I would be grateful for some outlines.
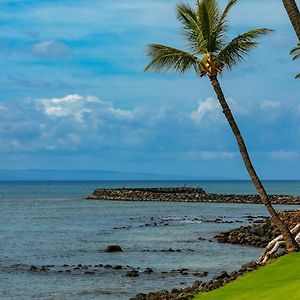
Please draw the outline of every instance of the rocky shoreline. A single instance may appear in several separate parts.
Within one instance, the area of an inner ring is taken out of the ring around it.
[[[118,273],[123,276],[135,278],[141,276],[152,276],[150,275],[156,272],[149,267],[143,270],[129,266],[115,265],[106,264],[88,265],[79,264],[73,265],[64,264],[60,266],[50,265],[42,265],[44,266],[30,265],[32,266],[18,264],[13,266],[15,270],[19,270],[23,272],[28,272],[32,274],[61,274],[73,276],[83,276],[103,276],[105,272]],[[140,293],[129,299],[132,300],[187,300],[192,299],[193,295],[199,292],[207,292],[218,288],[234,280],[245,273],[250,272],[258,268],[258,265],[254,262],[250,262],[250,263],[243,265],[240,269],[229,274],[225,271],[223,271],[214,277],[209,281],[205,281],[197,280],[189,287],[178,289],[175,288],[170,291],[164,290],[147,293],[149,294]],[[181,269],[179,270],[173,270],[172,273],[177,273],[184,277],[189,273],[189,269]],[[204,271],[202,272],[193,273],[194,276],[199,278],[206,277],[208,273]]]
[[[229,231],[223,232],[215,236],[215,237],[219,243],[228,243],[235,244],[265,248],[272,239],[276,238],[280,234],[279,230],[272,226],[270,219],[268,219],[261,224],[256,224],[248,226],[243,226]]]
[[[190,300],[194,298],[194,295],[200,292],[208,292],[218,288],[230,282],[235,280],[242,275],[248,272],[252,272],[261,266],[255,262],[251,262],[242,266],[240,269],[229,274],[225,271],[215,277],[208,282],[196,280],[192,285],[192,286],[181,289],[174,289],[170,291],[164,290],[145,294],[141,293],[130,299],[131,300]],[[215,236],[218,242],[236,244],[263,248],[274,238],[279,235],[278,229],[272,224],[272,220],[269,218],[262,218],[257,220],[252,216],[248,216],[247,218],[252,224],[248,226],[243,226],[229,231],[223,232]],[[286,211],[278,213],[280,216],[290,229],[300,222],[300,210],[296,210],[294,211]],[[285,253],[282,251],[281,255]]]
[[[262,204],[258,195],[249,195],[227,194],[222,194],[206,193],[201,187],[191,188],[186,187],[178,188],[127,188],[112,189],[97,189],[86,198],[90,200],[100,200],[123,201],[147,201],[170,202],[193,202],[216,203],[239,203]],[[286,195],[269,195],[270,199],[273,204],[292,205],[300,205],[300,196]]]
[[[129,300],[189,300],[193,299],[196,294],[200,292],[208,292],[216,289],[236,279],[242,275],[249,272],[256,270],[259,266],[256,262],[251,262],[244,265],[237,271],[235,271],[229,274],[225,271],[221,272],[220,274],[216,276],[208,282],[196,280],[190,287],[179,289],[174,288],[172,291],[163,290],[146,294],[142,293],[137,294],[137,295]]]
[[[242,226],[238,228],[229,231],[223,232],[215,236],[218,242],[223,243],[227,243],[258,247],[265,248],[271,240],[277,237],[280,233],[278,229],[272,224],[272,220],[269,218],[257,220],[252,225],[248,226]],[[300,223],[300,210],[296,210],[294,211],[290,211],[280,212],[279,214],[282,220],[288,225],[289,229],[291,229],[296,225]]]

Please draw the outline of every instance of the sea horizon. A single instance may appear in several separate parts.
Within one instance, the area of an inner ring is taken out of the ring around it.
[[[186,179],[182,178],[184,179],[98,179],[100,180],[94,179],[0,179],[0,182],[192,182],[247,182],[251,183],[253,182],[249,179]],[[296,182],[300,181],[300,179],[262,179],[261,181],[262,183],[267,182]]]
[[[80,197],[85,198],[98,188],[105,188],[109,189],[120,188],[144,188],[150,187],[154,188],[165,187],[196,187],[204,189],[205,193],[222,194],[257,194],[255,187],[250,180],[120,180],[55,180],[0,180],[0,197],[18,198],[19,197],[23,198],[32,197],[30,191],[34,191],[34,197],[38,199],[44,197],[51,198],[53,193],[55,195],[59,194],[65,196],[69,199]],[[300,195],[300,180],[264,180],[263,183],[268,194],[281,195]]]

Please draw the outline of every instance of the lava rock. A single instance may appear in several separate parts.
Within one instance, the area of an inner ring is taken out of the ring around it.
[[[221,280],[227,278],[229,278],[230,277],[228,273],[226,271],[222,271],[220,275],[215,276],[213,279],[216,280]]]
[[[37,272],[38,270],[39,269],[35,266],[33,264],[30,268],[30,271]]]
[[[130,277],[138,277],[139,276],[139,272],[136,270],[129,270],[131,271],[127,271],[125,275],[125,276]]]
[[[202,271],[204,272],[194,272],[193,275],[196,276],[201,277],[205,277],[209,274],[208,273],[207,271]]]
[[[113,268],[112,265],[106,264],[108,265],[104,265],[104,268],[107,269],[112,269]]]
[[[153,270],[150,268],[146,268],[144,271],[145,274],[149,274],[153,273]]]
[[[83,273],[86,275],[93,275],[96,273],[93,271],[87,271]]]
[[[112,267],[114,270],[121,270],[124,268],[120,265],[117,265]]]
[[[112,245],[108,246],[105,250],[105,252],[111,253],[116,252],[123,252],[122,248],[118,245]]]

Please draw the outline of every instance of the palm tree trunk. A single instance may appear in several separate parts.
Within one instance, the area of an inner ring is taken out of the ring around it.
[[[280,231],[284,239],[286,244],[286,248],[287,252],[292,252],[299,251],[299,247],[293,236],[286,225],[281,219],[273,207],[263,186],[253,166],[249,155],[244,141],[236,122],[228,105],[218,80],[216,76],[211,76],[210,79],[213,87],[223,111],[224,114],[236,138],[239,149],[245,165],[250,176],[255,186],[263,204],[264,204],[271,216],[275,224]]]
[[[283,0],[283,3],[288,15],[291,22],[293,26],[299,41],[300,43],[300,15],[299,10],[297,6],[297,4],[295,0]]]

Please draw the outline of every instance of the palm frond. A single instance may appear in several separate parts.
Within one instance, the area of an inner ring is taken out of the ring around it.
[[[261,29],[256,29],[252,30],[240,35],[235,38],[230,42],[220,51],[216,57],[216,60],[220,63],[224,64],[226,67],[231,68],[237,63],[244,60],[245,57],[251,49],[255,48],[258,45],[257,38],[268,33],[272,32],[272,30],[264,28],[259,28]]]
[[[221,12],[217,0],[203,0],[204,5],[205,5],[209,16],[210,26],[212,29],[213,30],[214,30],[221,16]]]
[[[300,43],[298,43],[298,45],[294,48],[293,48],[290,53],[293,57],[293,60],[300,58]],[[300,78],[300,73],[296,75],[295,78],[298,79]]]
[[[181,4],[177,6],[177,18],[183,27],[189,46],[190,51],[188,52],[167,46],[156,44],[148,45],[147,55],[151,57],[151,61],[145,69],[147,71],[152,69],[161,70],[174,70],[178,72],[184,72],[193,67],[198,75],[203,76],[214,76],[221,73],[225,67],[231,68],[238,62],[243,60],[250,50],[258,45],[258,38],[272,31],[264,28],[251,30],[238,36],[229,42],[225,39],[228,28],[228,15],[232,8],[239,0],[229,0],[223,12],[218,5],[218,0],[196,0],[196,9],[187,4]],[[296,57],[300,56],[297,51]]]
[[[237,3],[237,0],[230,0],[221,15],[221,13],[220,12],[220,16],[217,21],[216,19],[216,24],[213,31],[212,36],[212,40],[215,43],[211,46],[217,51],[221,50],[226,44],[225,34],[227,33],[229,27],[228,24],[228,14],[233,6]]]
[[[300,57],[300,43],[298,43],[298,45],[294,48],[292,49],[290,53],[293,57],[293,61],[294,60]]]
[[[220,17],[220,10],[218,4],[216,0],[203,0],[200,2],[197,0],[197,12],[200,26],[201,26],[202,35],[206,43],[206,48],[207,52],[213,52],[214,50],[214,45],[217,43],[215,42],[213,33]]]
[[[219,20],[219,22],[216,29],[216,33],[219,34],[223,34],[227,31],[228,27],[228,14],[233,6],[237,3],[237,0],[230,0],[224,10]]]
[[[161,70],[174,70],[183,73],[192,67],[193,67],[197,73],[202,70],[201,61],[194,55],[178,49],[162,45],[156,44],[152,44],[148,46],[148,50],[146,51],[146,55],[151,57],[152,61],[146,66],[145,71],[154,70],[160,71]]]
[[[227,16],[229,12],[233,6],[234,5],[236,4],[238,0],[229,0],[229,1],[225,8],[223,12],[220,20],[222,21],[227,18]]]
[[[205,52],[205,41],[203,37],[201,28],[199,24],[197,16],[194,10],[187,4],[181,4],[177,6],[177,19],[182,23],[185,34],[190,44],[190,48],[194,51],[198,53],[202,53]]]

